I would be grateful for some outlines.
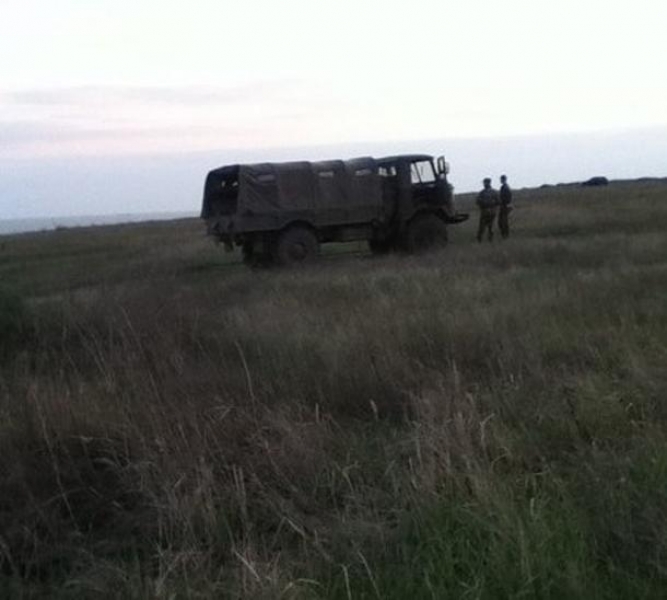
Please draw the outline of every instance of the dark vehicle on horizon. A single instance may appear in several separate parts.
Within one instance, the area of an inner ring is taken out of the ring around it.
[[[607,186],[609,184],[609,180],[603,176],[595,176],[581,183],[582,186],[587,187]]]
[[[309,261],[319,253],[319,247],[322,243],[367,240],[372,251],[378,253],[401,249],[412,253],[446,245],[447,241],[447,225],[466,221],[468,214],[456,212],[452,187],[447,180],[448,166],[442,156],[437,159],[425,154],[410,154],[375,159],[370,157],[316,162],[293,162],[228,165],[211,171],[206,178],[201,216],[206,222],[208,234],[225,244],[228,250],[241,246],[245,262],[271,262],[287,264]]]

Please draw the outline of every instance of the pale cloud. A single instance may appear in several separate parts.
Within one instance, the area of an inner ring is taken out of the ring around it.
[[[0,93],[0,157],[61,156],[162,153],[225,149],[251,149],[363,142],[499,136],[628,129],[666,124],[667,87],[658,81],[645,88],[619,87],[613,82],[599,82],[593,95],[576,88],[562,90],[553,84],[538,88],[514,85],[511,93],[490,95],[483,83],[441,92],[439,80],[421,82],[418,98],[413,88],[400,82],[370,83],[362,78],[351,78],[351,89],[341,89],[335,81],[267,80],[227,86],[80,86],[10,90]],[[517,108],[518,96],[531,110]]]
[[[49,107],[68,106],[79,108],[92,105],[106,107],[114,103],[124,103],[157,105],[164,104],[170,105],[197,106],[244,104],[250,99],[260,97],[267,100],[277,100],[298,93],[299,81],[261,81],[238,85],[226,88],[211,86],[122,86],[118,85],[92,86],[77,86],[58,88],[10,90],[0,94],[0,100],[9,105],[28,107],[51,106]]]
[[[312,141],[308,132],[313,122],[331,115],[335,110],[335,105],[297,81],[276,81],[270,80],[224,88],[209,86],[172,87],[128,86],[86,86],[50,89],[13,90],[0,93],[0,109],[4,118],[0,122],[1,157],[35,155],[127,153],[189,151],[231,146],[240,148],[277,145],[287,134],[297,141],[305,136],[306,141]]]

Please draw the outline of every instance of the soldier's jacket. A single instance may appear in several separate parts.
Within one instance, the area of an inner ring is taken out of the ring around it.
[[[494,210],[500,203],[499,195],[497,191],[491,188],[487,189],[484,189],[478,194],[476,202],[480,209],[485,210]]]
[[[508,184],[506,183],[501,186],[500,191],[500,202],[503,207],[509,207],[512,202],[512,192]]]

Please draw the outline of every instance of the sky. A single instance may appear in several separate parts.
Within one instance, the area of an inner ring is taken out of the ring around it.
[[[508,171],[518,186],[585,176],[583,165],[613,177],[667,174],[662,161],[667,143],[667,83],[663,64],[667,51],[667,4],[664,0],[604,1],[592,0],[479,0],[399,1],[211,0],[0,0],[0,218],[198,209],[205,171],[227,162],[331,158],[410,151],[445,153],[452,164],[452,179],[459,190],[473,189],[489,169]]]

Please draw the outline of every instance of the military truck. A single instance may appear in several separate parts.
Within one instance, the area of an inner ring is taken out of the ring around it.
[[[367,240],[374,254],[401,249],[412,253],[447,244],[447,226],[465,221],[469,215],[455,211],[452,186],[447,181],[448,165],[442,156],[435,160],[431,155],[411,154],[376,159],[371,157],[317,162],[295,162],[229,165],[212,170],[206,178],[201,216],[206,222],[207,232],[230,249],[241,246],[244,260],[249,263],[275,263],[284,265],[309,261],[316,257],[322,243]]]

